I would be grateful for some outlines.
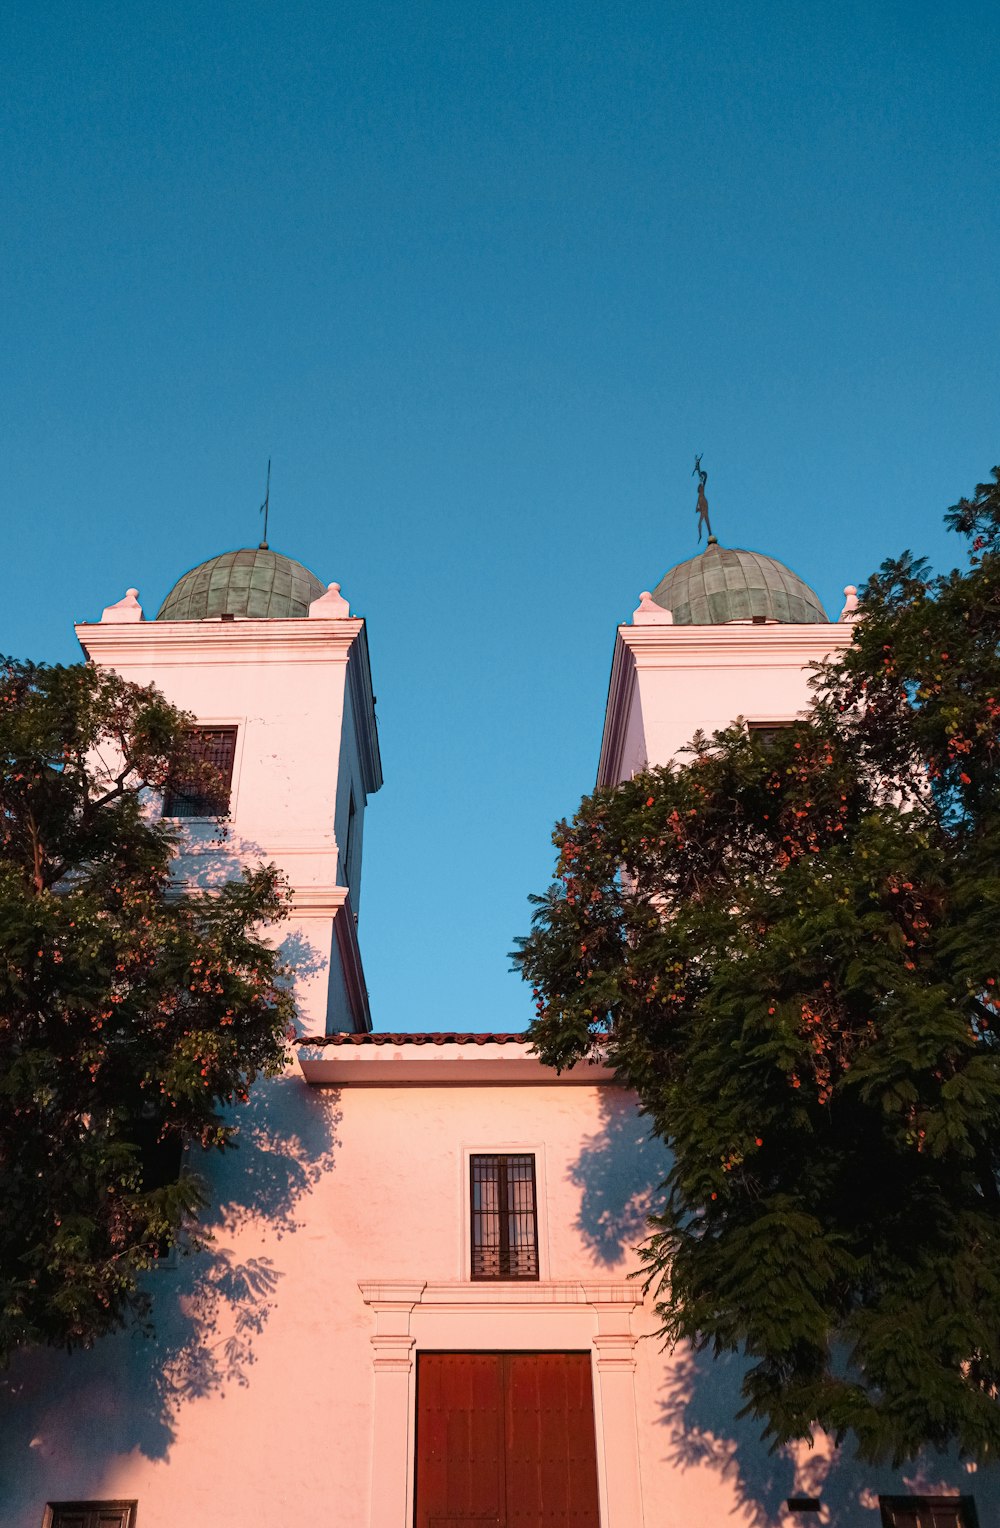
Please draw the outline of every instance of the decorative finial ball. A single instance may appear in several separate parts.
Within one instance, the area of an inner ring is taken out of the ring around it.
[[[328,589],[335,594],[339,594],[341,589],[341,584],[338,582],[332,582],[328,584]]]
[[[126,597],[138,597],[138,588],[128,588],[126,592]]]
[[[857,594],[857,590],[856,586],[850,584],[844,587],[844,596],[851,596]]]

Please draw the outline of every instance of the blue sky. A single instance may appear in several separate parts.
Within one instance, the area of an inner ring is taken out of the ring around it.
[[[780,555],[838,612],[842,588],[906,545],[951,561],[940,513],[1000,460],[998,384],[1000,205],[1000,23],[994,3],[644,3],[266,3],[146,5],[10,5],[2,16],[0,377],[6,553],[0,650],[55,661],[76,657],[72,619],[92,616],[134,582],[151,611],[184,569],[221,550],[257,542],[265,461],[273,456],[271,544],[341,584],[369,624],[386,783],[368,813],[360,939],[378,1028],[522,1028],[531,1005],[506,956],[551,868],[550,826],[593,784],[615,627],[670,565],[696,551],[692,457],[703,451],[719,539]]]

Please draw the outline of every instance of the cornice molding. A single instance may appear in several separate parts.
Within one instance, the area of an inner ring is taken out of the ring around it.
[[[291,886],[291,909],[298,916],[316,916],[336,918],[347,905],[349,894],[348,887],[334,883]],[[277,862],[280,856],[276,853],[272,858]]]
[[[410,1311],[418,1304],[452,1308],[505,1309],[513,1306],[520,1307],[612,1307],[623,1312],[642,1305],[641,1292],[634,1282],[525,1281],[506,1283],[487,1281],[458,1281],[438,1282],[396,1279],[359,1280],[358,1287],[364,1303],[378,1309],[401,1312]]]
[[[106,666],[117,667],[151,661],[196,663],[253,662],[263,655],[305,662],[345,662],[355,641],[365,633],[364,619],[293,618],[277,620],[253,620],[153,621],[125,625],[113,623],[78,623],[74,630],[87,656]]]
[[[709,654],[715,659],[747,655],[759,660],[763,652],[782,655],[806,651],[814,655],[822,655],[849,645],[853,636],[854,624],[842,623],[792,625],[783,623],[761,625],[734,623],[716,626],[641,626],[623,625],[618,628],[618,638],[635,654],[662,654],[664,658],[678,659],[697,654]]]
[[[568,1087],[584,1085],[597,1086],[615,1085],[615,1073],[604,1065],[580,1063],[559,1073],[544,1064],[525,1040],[524,1044],[491,1042],[469,1045],[447,1042],[431,1046],[414,1044],[313,1047],[300,1042],[298,1060],[305,1081],[313,1085],[381,1087],[411,1086],[538,1085]],[[340,916],[334,928],[341,922],[353,924],[353,919]]]

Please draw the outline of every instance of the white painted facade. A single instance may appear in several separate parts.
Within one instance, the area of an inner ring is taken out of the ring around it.
[[[275,862],[287,877],[292,890],[292,916],[280,927],[283,951],[298,967],[296,994],[305,1031],[368,1030],[371,1025],[356,928],[360,896],[362,835],[366,803],[382,782],[365,623],[334,603],[330,614],[327,595],[315,602],[310,618],[149,622],[116,618],[117,606],[109,607],[100,623],[77,625],[77,634],[86,657],[138,684],[155,684],[172,703],[192,713],[201,727],[237,727],[228,835],[221,843],[214,822],[185,821],[177,878],[190,885],[207,886],[233,873],[240,863]]]
[[[640,604],[631,625],[621,625],[617,630],[597,782],[607,786],[627,779],[646,766],[662,765],[679,755],[698,730],[709,734],[740,718],[752,724],[764,725],[792,721],[809,706],[812,665],[821,663],[851,642],[853,611],[838,623],[801,625],[743,622],[709,626],[674,625],[667,612]]]
[[[345,866],[346,815],[353,790],[359,826],[365,799],[380,783],[363,624],[340,613],[314,619],[142,623],[132,615],[78,628],[87,654],[138,681],[155,683],[203,722],[240,726],[231,839],[222,856],[193,827],[181,873],[198,883],[240,857],[261,854],[285,867],[296,891],[291,934],[327,958],[300,985],[304,1027],[318,1037],[279,1079],[261,1088],[243,1112],[239,1150],[191,1165],[211,1179],[210,1247],[151,1274],[157,1335],[107,1338],[88,1354],[25,1353],[0,1391],[0,1522],[7,1528],[41,1528],[47,1502],[135,1499],[138,1528],[225,1528],[304,1523],[340,1528],[413,1528],[416,1380],[421,1352],[584,1351],[592,1366],[601,1528],[783,1528],[806,1522],[876,1528],[879,1493],[974,1492],[983,1525],[998,1519],[997,1483],[951,1461],[897,1473],[860,1468],[824,1446],[769,1456],[752,1424],[737,1419],[740,1366],[683,1350],[665,1355],[656,1339],[656,1316],[635,1275],[646,1216],[666,1167],[662,1145],[650,1141],[634,1099],[598,1066],[554,1076],[517,1036],[367,1034],[353,916],[360,876],[360,839]],[[660,612],[618,630],[601,764],[604,782],[672,757],[697,726],[790,719],[807,703],[806,665],[849,638],[849,626],[675,628]],[[538,1281],[473,1281],[470,1266],[470,1156],[480,1152],[531,1154],[536,1162],[539,1270]],[[821,1495],[820,1515],[789,1515],[785,1502],[796,1493]],[[474,1030],[475,1012],[454,1018]]]

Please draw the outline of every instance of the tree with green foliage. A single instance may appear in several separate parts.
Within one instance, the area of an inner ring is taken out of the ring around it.
[[[554,831],[558,873],[515,957],[537,1000],[531,1036],[542,1058],[559,1069],[598,1055],[609,1059],[672,1151],[672,1165],[643,1255],[667,1339],[747,1357],[743,1414],[758,1418],[772,1446],[811,1437],[815,1426],[854,1442],[865,1460],[901,1462],[928,1446],[987,1460],[1000,1453],[1000,657],[1000,469],[947,514],[968,544],[963,568],[938,577],[906,553],[867,581],[851,647],[815,675],[811,710],[798,724],[759,741],[737,722],[710,738],[697,736],[684,760],[596,793]]]
[[[204,1192],[195,1173],[179,1170],[182,1149],[228,1148],[238,1135],[232,1106],[245,1102],[254,1079],[282,1068],[293,1005],[279,958],[260,931],[283,915],[286,895],[273,866],[250,870],[213,893],[188,893],[170,882],[176,832],[155,807],[155,795],[172,778],[212,787],[211,772],[192,755],[190,719],[157,693],[89,665],[48,667],[0,661],[0,1148],[0,1358],[26,1343],[80,1347],[148,1312],[149,1297],[140,1276],[196,1220]]]

